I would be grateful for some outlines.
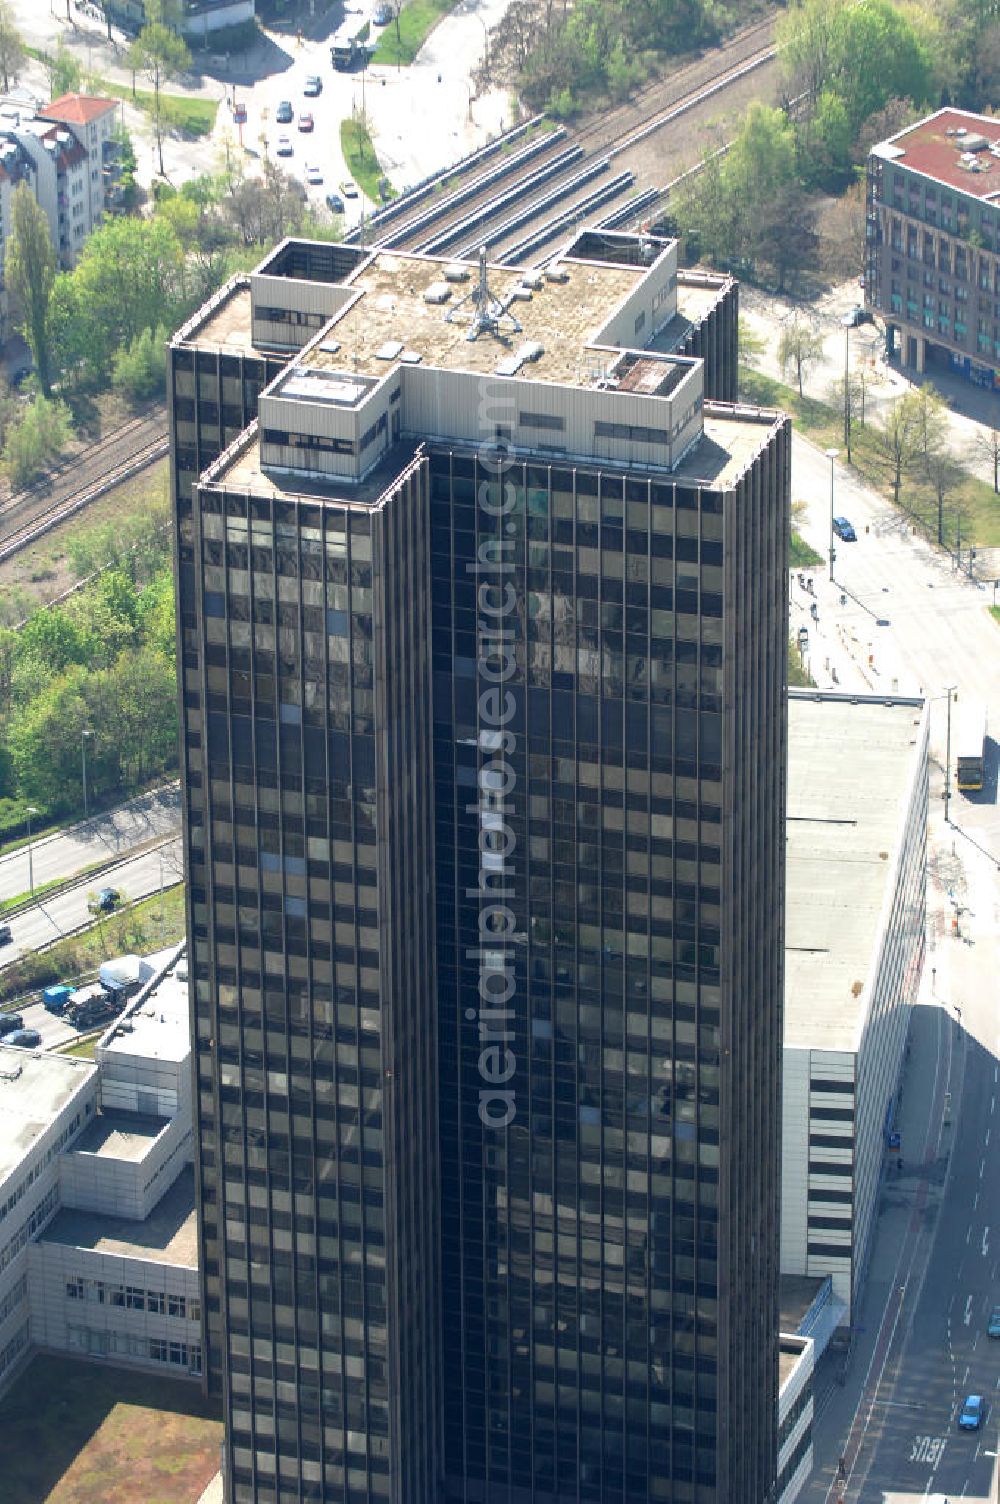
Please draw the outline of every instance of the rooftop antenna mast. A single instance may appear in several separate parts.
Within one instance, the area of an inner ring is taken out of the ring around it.
[[[474,307],[466,337],[467,341],[474,341],[484,332],[500,337],[501,332],[501,322],[505,321],[509,330],[514,333],[522,333],[522,325],[510,311],[510,298],[498,299],[493,297],[488,284],[487,269],[487,252],[485,244],[480,247],[478,255],[478,279],[476,285],[447,312],[446,321],[455,323],[461,309],[470,301]]]

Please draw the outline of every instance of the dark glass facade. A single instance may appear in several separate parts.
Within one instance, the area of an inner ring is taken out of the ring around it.
[[[249,493],[195,475],[236,437],[236,379],[246,422],[278,356],[172,349],[184,789],[207,1381],[225,1400],[229,1500],[514,1504],[765,1504],[775,1476],[787,538],[789,428],[768,419],[739,479],[716,489],[686,462],[681,475],[551,463],[504,450],[399,443],[369,504],[345,501],[346,486],[302,496],[275,476]]]
[[[788,434],[781,429],[732,493],[602,471],[511,461],[500,476],[469,453],[431,455],[438,951],[445,1325],[447,1498],[473,1502],[766,1500],[773,1475],[777,1344],[778,1117],[782,979],[785,567]],[[484,909],[506,906],[503,1011],[482,998]],[[483,824],[499,818],[503,868],[483,869]],[[508,704],[488,703],[499,675]]]

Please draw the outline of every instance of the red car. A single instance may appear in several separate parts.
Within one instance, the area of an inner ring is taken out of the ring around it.
[[[308,112],[304,112],[299,115],[298,126],[298,131],[307,133],[314,131],[314,119],[312,113]]]

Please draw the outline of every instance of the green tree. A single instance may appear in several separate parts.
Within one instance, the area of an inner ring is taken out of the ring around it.
[[[994,422],[991,426],[977,430],[976,437],[976,448],[979,456],[989,464],[992,470],[992,481],[995,494],[1000,494],[1000,424]]]
[[[0,78],[5,92],[9,91],[17,82],[26,58],[26,52],[23,40],[16,26],[12,9],[9,0],[0,0]]]
[[[51,400],[40,395],[24,408],[8,429],[2,459],[3,468],[15,490],[25,487],[51,467],[72,435],[69,413],[64,403]]]
[[[118,348],[129,345],[139,334],[163,324],[173,326],[190,307],[183,251],[172,228],[156,216],[151,220],[115,217],[93,231],[74,270],[57,278],[52,301],[53,336],[61,366],[84,383],[104,383]]]
[[[128,346],[120,348],[115,354],[113,364],[113,386],[135,402],[145,401],[164,392],[166,379],[166,345],[170,336],[165,326],[161,325],[155,330],[144,330]]]
[[[778,346],[778,359],[783,376],[790,367],[794,369],[800,398],[804,396],[803,387],[804,374],[821,358],[823,351],[823,339],[820,333],[796,317],[793,321],[782,330]]]
[[[927,470],[932,458],[945,448],[947,428],[947,408],[945,402],[930,383],[925,383],[909,395],[912,399],[912,409],[916,438],[917,452]]]
[[[49,56],[47,64],[50,92],[53,99],[67,93],[80,91],[83,75],[81,65],[60,38],[54,53]]]
[[[7,251],[5,270],[7,284],[15,302],[18,324],[32,352],[41,389],[46,398],[50,393],[52,382],[49,306],[56,273],[56,255],[52,244],[48,220],[27,184],[22,182],[15,189],[12,201],[10,239]]]
[[[166,14],[161,4],[146,3],[147,23],[138,34],[129,51],[128,62],[134,73],[142,73],[152,85],[154,94],[152,117],[154,137],[158,154],[160,176],[165,175],[163,156],[163,142],[169,122],[168,113],[162,91],[164,84],[176,77],[190,65],[190,52],[182,37],[159,17]]]
[[[818,103],[827,92],[839,96],[845,108],[852,139],[863,121],[894,97],[925,103],[932,94],[933,74],[927,40],[914,17],[897,8],[890,0],[793,0],[775,32],[787,92],[793,96],[806,92]]]

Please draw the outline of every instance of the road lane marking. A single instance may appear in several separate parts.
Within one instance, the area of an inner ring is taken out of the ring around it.
[[[979,1175],[980,1180],[984,1177],[985,1167],[985,1158],[982,1159]]]
[[[987,1127],[984,1142],[984,1146],[988,1147],[990,1139],[990,1129],[991,1128]]]
[[[936,1470],[947,1444],[947,1438],[916,1434],[912,1443],[909,1461],[931,1464],[932,1470]]]
[[[970,1325],[972,1312],[973,1298],[971,1294],[970,1294],[967,1299],[963,1320],[965,1325]]]
[[[977,1191],[974,1198],[974,1211],[978,1206],[979,1192]]]
[[[985,1258],[988,1252],[989,1227],[987,1226],[984,1230],[983,1234],[982,1249],[982,1254]]]
[[[993,1114],[995,1109],[995,1095],[991,1095],[991,1100],[990,1113]]]
[[[972,1228],[970,1224],[967,1230],[966,1243],[968,1246],[971,1241],[971,1236]]]

